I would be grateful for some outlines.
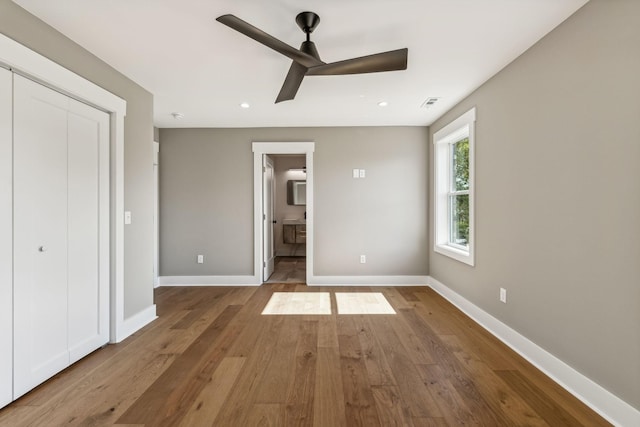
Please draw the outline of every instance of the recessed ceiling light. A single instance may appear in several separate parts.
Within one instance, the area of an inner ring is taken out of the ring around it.
[[[388,106],[388,102],[386,101],[381,101],[376,104],[380,107],[384,107]]]
[[[240,105],[240,107],[245,109],[250,108],[250,104],[246,102],[242,102]]]
[[[184,114],[177,112],[172,112],[171,115],[175,118],[173,119],[179,120],[183,118],[184,116]]]

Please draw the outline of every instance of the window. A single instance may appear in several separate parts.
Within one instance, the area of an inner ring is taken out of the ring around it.
[[[473,166],[475,107],[434,134],[435,182],[435,231],[434,250],[457,260],[473,266],[474,229]]]

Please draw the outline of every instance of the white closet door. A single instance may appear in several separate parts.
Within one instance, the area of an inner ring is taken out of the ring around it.
[[[67,366],[69,362],[67,331],[67,249],[67,114],[69,98],[15,74],[14,79],[14,399]]]
[[[12,401],[13,352],[12,350],[13,324],[12,262],[13,258],[12,231],[12,97],[12,72],[0,67],[0,408]]]
[[[69,293],[68,308],[70,363],[74,362],[108,342],[109,336],[108,312],[109,308],[108,265],[108,217],[109,187],[108,174],[104,173],[109,167],[108,158],[109,115],[74,100],[70,100],[68,120],[68,289]]]

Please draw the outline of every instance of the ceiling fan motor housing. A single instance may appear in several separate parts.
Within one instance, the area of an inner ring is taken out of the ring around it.
[[[316,13],[308,11],[299,13],[296,17],[296,22],[298,25],[307,35],[313,32],[320,22],[320,17]]]

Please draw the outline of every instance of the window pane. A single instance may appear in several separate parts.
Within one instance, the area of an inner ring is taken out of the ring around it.
[[[451,222],[450,235],[449,237],[450,243],[463,246],[468,246],[469,232],[469,194],[459,194],[457,195],[450,195],[450,206]]]
[[[453,180],[452,185],[452,189],[455,191],[469,190],[469,141],[468,137],[453,144],[452,151],[452,176]]]

